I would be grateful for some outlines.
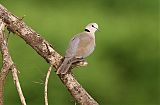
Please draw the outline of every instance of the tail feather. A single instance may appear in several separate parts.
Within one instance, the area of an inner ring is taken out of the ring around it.
[[[72,63],[69,62],[70,59],[69,58],[65,58],[63,62],[59,68],[58,69],[56,73],[59,74],[66,74],[68,71]]]

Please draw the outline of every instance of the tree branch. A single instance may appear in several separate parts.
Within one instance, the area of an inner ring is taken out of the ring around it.
[[[52,69],[52,65],[51,65],[48,70],[45,81],[44,96],[45,100],[45,105],[48,105],[48,82],[50,74]]]
[[[5,22],[8,28],[11,32],[15,33],[23,39],[24,39],[26,43],[30,45],[34,50],[48,62],[56,68],[54,69],[57,69],[61,63],[63,57],[54,50],[52,46],[48,42],[32,29],[25,24],[22,20],[15,16],[11,13],[4,7],[1,4],[0,6],[0,18],[4,19],[3,20],[3,22]],[[76,101],[82,105],[98,105],[98,103],[87,93],[85,89],[82,88],[82,87],[74,77],[72,74],[66,74],[64,75],[59,75],[60,78],[66,87],[67,87],[69,91],[75,99]],[[85,66],[86,64],[86,62],[79,62],[81,63],[76,64],[80,66]]]
[[[12,60],[11,56],[9,54],[6,41],[5,40],[4,34],[3,33],[5,25],[4,24],[0,18],[0,45],[1,51],[3,58],[3,66],[1,70],[0,77],[0,105],[3,105],[3,96],[4,86],[5,80],[7,76],[7,75],[9,72],[11,68],[12,72],[13,78],[15,82],[15,83],[19,96],[21,100],[22,105],[26,105],[26,103],[21,89],[17,74],[17,70],[15,66],[13,61]]]
[[[13,65],[11,67],[13,79],[17,89],[21,102],[22,105],[26,105],[25,99],[22,91],[18,77],[17,73],[18,75],[16,67],[13,63]]]
[[[3,96],[4,86],[7,75],[8,75],[11,61],[9,61],[10,57],[7,53],[8,53],[7,44],[5,40],[4,39],[4,34],[3,33],[5,25],[0,18],[0,50],[2,54],[3,63],[2,68],[0,74],[0,105],[3,105]]]

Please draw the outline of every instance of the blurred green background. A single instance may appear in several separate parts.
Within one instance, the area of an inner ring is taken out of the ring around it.
[[[66,49],[70,38],[77,33],[81,32],[88,23],[93,22],[97,22],[101,31],[96,33],[96,48],[93,54],[86,59],[90,64],[86,67],[77,68],[74,72],[76,78],[87,91],[98,101],[100,105],[160,105],[160,73],[158,68],[160,64],[160,49],[158,45],[158,41],[160,38],[158,34],[159,15],[158,0],[78,0],[6,0],[1,0],[1,4],[5,6],[10,11],[17,16],[22,17],[25,15],[24,21],[31,27],[41,34],[45,39],[49,41],[60,54],[64,55]],[[44,59],[39,56],[35,51],[20,38],[18,36],[11,34],[9,40],[9,50],[16,65],[20,72],[19,76],[22,88],[28,105],[44,105],[43,90],[44,86],[43,84],[44,78],[49,66]],[[52,72],[49,82],[49,101],[50,105],[74,105],[74,100],[56,74]],[[5,87],[5,105],[21,105],[15,86],[14,86],[11,74],[8,75]],[[2,66],[2,58],[0,58],[1,64]]]

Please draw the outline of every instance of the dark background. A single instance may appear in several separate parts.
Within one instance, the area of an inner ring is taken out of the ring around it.
[[[98,24],[101,31],[96,33],[96,48],[94,52],[87,60],[89,63],[87,67],[77,68],[74,72],[76,78],[87,91],[98,101],[100,105],[160,105],[160,73],[158,67],[160,63],[160,48],[158,48],[158,41],[160,38],[158,32],[159,17],[158,16],[158,0],[1,0],[1,4],[5,6],[10,11],[17,16],[22,17],[25,15],[24,21],[31,27],[41,34],[45,39],[49,41],[60,54],[64,55],[66,49],[70,38],[77,33],[82,32],[87,24],[91,22],[95,22]],[[43,90],[44,86],[43,84],[44,78],[49,66],[44,59],[39,56],[35,51],[20,38],[17,35],[11,34],[9,38],[9,49],[13,59],[17,67],[20,72],[19,76],[22,88],[28,105],[44,105]],[[74,100],[56,74],[52,72],[49,82],[49,101],[50,105],[74,105]],[[21,105],[16,89],[13,82],[11,74],[8,75],[5,87],[5,105]],[[2,61],[1,57],[0,61]]]

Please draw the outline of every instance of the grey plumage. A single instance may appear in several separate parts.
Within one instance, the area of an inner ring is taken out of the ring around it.
[[[66,51],[65,57],[63,62],[59,68],[58,67],[57,74],[66,74],[68,71],[72,63],[73,62],[71,62],[73,58],[85,58],[91,54],[94,50],[95,46],[95,36],[94,34],[97,29],[98,29],[98,25],[95,23],[91,23],[87,25],[85,29],[87,31],[85,31],[74,36],[71,40],[69,44],[69,46],[67,50]]]

